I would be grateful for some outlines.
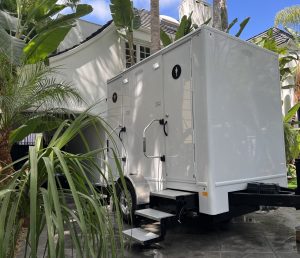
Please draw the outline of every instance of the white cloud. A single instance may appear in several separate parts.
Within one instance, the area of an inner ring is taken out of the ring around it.
[[[160,0],[160,9],[172,8],[176,8],[177,9],[180,2],[180,0]],[[141,8],[149,10],[150,8],[150,1],[152,0],[133,0],[134,6],[137,8]]]
[[[149,10],[150,8],[150,0],[133,0],[133,3],[134,7],[138,8],[139,9],[145,9]]]
[[[109,5],[110,1],[96,0],[84,0],[86,1],[82,1],[82,3],[90,4],[93,8],[93,12],[89,15],[94,18],[101,23],[106,22],[111,19],[111,15]]]
[[[110,2],[110,0],[82,0],[81,3],[91,5],[93,8],[93,12],[89,15],[84,17],[85,20],[88,20],[99,24],[103,24],[112,19],[109,6]],[[174,17],[177,17],[178,13],[178,7],[181,1],[182,0],[160,0],[160,10],[161,14],[168,15],[170,15]],[[150,10],[150,1],[152,0],[133,0],[133,4],[135,8],[142,9]],[[67,10],[67,9],[62,12],[63,14],[70,13],[70,10]],[[67,0],[65,0],[60,0],[60,2],[63,2]]]
[[[181,0],[160,0],[160,8],[164,9],[167,8],[178,8],[180,1]]]

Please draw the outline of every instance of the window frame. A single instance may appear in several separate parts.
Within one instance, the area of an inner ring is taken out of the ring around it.
[[[136,51],[135,49],[136,57],[136,63],[138,63],[151,55],[150,50],[150,46],[149,42],[135,41],[134,42],[134,46],[136,46]],[[128,50],[127,45],[128,47],[128,42],[124,41],[123,47],[124,47],[123,53],[124,57],[124,65],[127,70],[130,66],[128,68],[127,63],[127,56],[126,51]],[[145,48],[144,55],[145,53],[145,57],[142,58],[141,55],[141,47]],[[147,49],[149,49],[149,53],[147,53]]]

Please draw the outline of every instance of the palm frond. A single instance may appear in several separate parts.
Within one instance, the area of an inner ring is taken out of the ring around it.
[[[275,21],[275,26],[282,25],[284,26],[298,28],[299,30],[300,20],[300,5],[296,5],[294,6],[288,7],[282,10],[276,14]]]
[[[38,250],[39,239],[42,231],[47,230],[47,237],[46,254],[50,257],[64,257],[65,234],[67,230],[76,252],[76,257],[113,257],[122,256],[123,249],[122,238],[122,223],[119,211],[111,214],[101,191],[96,190],[89,178],[91,168],[108,186],[108,192],[114,200],[116,191],[111,172],[111,168],[107,164],[107,171],[97,164],[96,157],[105,156],[105,148],[100,148],[80,154],[74,154],[61,150],[65,145],[88,126],[98,125],[102,123],[101,119],[84,114],[80,114],[73,122],[66,121],[53,137],[51,144],[45,148],[38,144],[30,149],[29,162],[13,175],[9,185],[0,191],[0,213],[1,217],[0,226],[0,256],[5,257],[8,253],[8,248],[13,246],[11,240],[18,223],[18,215],[21,210],[25,217],[29,215],[31,224],[27,243],[29,256],[35,258]],[[70,190],[62,187],[57,177],[58,173],[66,177]],[[30,210],[26,209],[30,198]]]
[[[46,66],[42,63],[38,63],[34,65],[25,65],[18,67],[15,72],[10,70],[3,73],[1,69],[8,69],[0,65],[0,74],[4,74],[4,76],[0,78],[0,109],[4,115],[1,120],[2,125],[1,130],[4,125],[9,127],[14,128],[24,122],[22,113],[26,112],[34,112],[39,111],[40,114],[48,112],[49,110],[53,111],[53,108],[64,108],[82,103],[83,101],[77,91],[73,88],[71,84],[57,79],[56,73],[58,68],[53,68]],[[1,78],[3,78],[3,84],[1,84]]]

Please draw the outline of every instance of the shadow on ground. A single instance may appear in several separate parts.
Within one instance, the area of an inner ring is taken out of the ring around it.
[[[163,242],[146,247],[127,241],[125,257],[130,258],[188,258],[192,257],[223,258],[240,258],[244,257],[251,258],[267,258],[271,257],[294,258],[300,257],[300,245],[295,242],[295,227],[300,224],[300,212],[293,209],[285,208],[281,208],[273,211],[252,213],[246,216],[236,218],[225,226],[219,226],[208,229],[201,226],[199,220],[194,218],[184,224],[177,225],[169,229]]]
[[[168,229],[167,234],[163,242],[146,247],[126,241],[125,258],[194,258],[198,257],[215,258],[294,258],[300,257],[300,245],[295,242],[295,227],[300,225],[300,211],[288,208],[281,208],[267,212],[257,212],[241,217],[235,219],[226,225],[209,228],[204,228],[202,224],[198,219],[194,218],[187,221],[183,224],[176,225]],[[72,246],[67,235],[66,240],[65,258],[76,257],[72,250]],[[39,257],[43,257],[47,234],[45,230],[40,240]],[[157,226],[148,225],[148,229],[155,231]],[[17,257],[18,258],[24,257],[24,248]]]

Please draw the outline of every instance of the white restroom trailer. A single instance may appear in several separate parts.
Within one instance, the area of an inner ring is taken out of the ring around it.
[[[130,187],[135,208],[141,205],[151,205],[151,196],[173,200],[192,194],[197,202],[198,213],[213,216],[230,212],[229,193],[246,190],[248,183],[273,184],[286,188],[287,182],[281,105],[278,56],[271,52],[227,34],[203,25],[199,29],[148,58],[108,81],[108,120],[115,133],[121,155],[120,159],[123,166],[124,174]],[[158,220],[169,216],[163,213],[155,214],[155,209],[144,209],[135,213],[151,219]],[[144,239],[143,243],[149,239],[136,235],[135,240]],[[126,234],[142,234],[132,231]]]

